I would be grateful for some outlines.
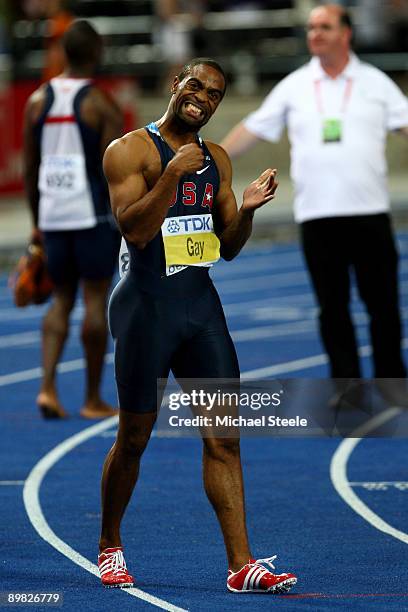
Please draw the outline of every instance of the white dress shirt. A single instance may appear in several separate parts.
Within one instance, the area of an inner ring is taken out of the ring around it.
[[[383,213],[389,209],[385,147],[387,132],[408,126],[408,100],[391,79],[377,68],[361,62],[353,53],[346,67],[340,75],[333,79],[322,69],[319,59],[314,58],[306,65],[287,76],[272,90],[258,110],[249,115],[244,122],[245,127],[253,134],[265,140],[276,142],[280,139],[283,129],[287,125],[291,151],[291,174],[295,189],[295,218],[297,222],[327,217]],[[323,142],[323,122],[334,119],[341,123],[342,135],[340,142]]]

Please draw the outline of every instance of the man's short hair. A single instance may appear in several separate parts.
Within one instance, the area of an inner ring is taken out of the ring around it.
[[[178,76],[179,80],[182,81],[185,77],[189,75],[194,67],[200,65],[206,65],[210,66],[219,72],[222,76],[224,80],[225,85],[223,95],[225,94],[227,84],[227,80],[226,75],[223,69],[219,63],[211,58],[205,57],[200,57],[193,59],[183,66],[181,71]]]
[[[92,64],[97,62],[99,58],[99,54],[102,46],[102,38],[89,22],[85,20],[75,20],[65,33],[62,40],[63,47],[69,64],[76,67]]]
[[[341,25],[347,27],[352,30],[353,30],[353,24],[351,16],[349,12],[345,9],[343,9],[340,15],[340,16],[339,20]]]

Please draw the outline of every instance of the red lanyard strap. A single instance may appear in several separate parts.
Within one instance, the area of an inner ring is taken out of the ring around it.
[[[349,101],[351,96],[352,90],[353,82],[351,78],[347,78],[345,88],[341,105],[340,110],[341,113],[345,113]],[[314,81],[314,86],[316,102],[317,108],[319,113],[323,115],[324,111],[322,97],[321,86],[322,80],[320,79]]]

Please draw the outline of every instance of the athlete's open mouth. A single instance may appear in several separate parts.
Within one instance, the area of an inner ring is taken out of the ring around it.
[[[197,118],[202,118],[204,115],[204,111],[198,106],[191,102],[186,102],[184,106],[185,109],[188,114],[193,116]]]

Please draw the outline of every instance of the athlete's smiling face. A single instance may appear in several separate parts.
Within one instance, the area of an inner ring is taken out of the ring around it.
[[[185,123],[193,128],[199,128],[207,123],[217,108],[222,99],[225,89],[225,81],[222,74],[216,69],[211,66],[205,64],[201,64],[193,67],[189,73],[180,81],[178,77],[175,78],[172,88],[173,100],[173,110],[175,115]]]

